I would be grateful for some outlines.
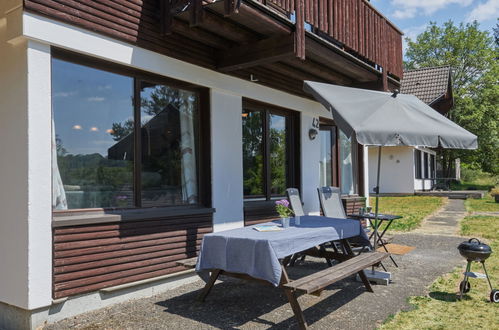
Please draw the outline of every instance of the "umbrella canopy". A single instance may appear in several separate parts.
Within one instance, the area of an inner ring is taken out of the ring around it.
[[[363,145],[384,146],[416,146],[437,147],[461,149],[477,149],[477,137],[437,112],[413,95],[391,93],[346,87],[309,81],[304,81],[304,90],[312,94],[314,98],[332,112],[334,120],[341,130],[349,137],[354,133],[358,142]]]

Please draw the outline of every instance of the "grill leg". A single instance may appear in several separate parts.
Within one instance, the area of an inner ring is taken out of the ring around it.
[[[470,271],[471,267],[471,261],[468,261],[466,268],[465,274],[463,282],[466,283],[468,281],[468,277],[467,273]],[[459,299],[462,299],[464,292],[464,285],[462,285],[460,289],[460,292]]]
[[[490,289],[493,290],[493,287],[492,287],[490,279],[486,269],[484,261],[481,261],[482,265],[483,268],[488,282]]]

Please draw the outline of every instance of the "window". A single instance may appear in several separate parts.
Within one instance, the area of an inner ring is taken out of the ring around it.
[[[356,177],[357,169],[357,144],[354,140],[353,142],[351,136],[349,139],[340,129],[339,134],[339,146],[340,182],[341,182],[340,186],[342,194],[351,195],[356,194],[357,181],[356,183],[357,175]]]
[[[421,151],[416,149],[414,152],[415,158],[415,178],[417,179],[421,179],[422,177],[422,166]]]
[[[331,125],[321,125],[320,130],[320,139],[321,149],[319,165],[320,167],[320,186],[336,186],[337,184],[336,140],[336,127]]]
[[[428,153],[424,152],[424,164],[423,162],[424,170],[424,177],[425,179],[430,177],[429,174],[429,162]]]
[[[159,78],[122,70],[119,74],[54,58],[52,62],[53,138],[53,206],[54,210],[93,208],[121,208],[190,205],[200,204],[199,160],[200,156],[200,101],[202,92],[194,88],[179,88],[169,83],[158,82]]]
[[[294,113],[251,102],[245,102],[242,115],[243,135],[243,185],[245,198],[253,198],[269,200],[273,197],[284,196],[286,188],[296,186],[297,180],[297,162],[295,158],[299,154],[294,133],[297,120]]]
[[[431,154],[430,157],[430,172],[431,178],[436,178],[435,160],[435,155],[433,154]]]

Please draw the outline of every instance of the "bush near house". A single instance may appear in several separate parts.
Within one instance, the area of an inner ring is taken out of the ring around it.
[[[485,280],[477,279],[470,279],[471,290],[462,301],[455,299],[459,284],[463,277],[464,265],[457,268],[451,273],[438,278],[429,289],[429,294],[425,296],[412,297],[409,301],[414,306],[413,310],[399,313],[389,318],[380,328],[386,330],[397,329],[498,329],[499,304],[489,303],[490,288]],[[486,266],[494,288],[499,288],[499,217],[487,216],[468,216],[461,222],[461,234],[470,237],[478,237],[489,244],[494,252],[486,261]],[[472,270],[478,272],[484,273],[480,264],[474,263]]]
[[[403,218],[394,221],[389,230],[405,231],[409,231],[419,227],[423,219],[437,210],[443,205],[444,198],[431,196],[402,196],[400,197],[380,197],[379,208],[381,213],[404,216]],[[375,203],[375,198],[371,196],[370,203],[374,211]]]

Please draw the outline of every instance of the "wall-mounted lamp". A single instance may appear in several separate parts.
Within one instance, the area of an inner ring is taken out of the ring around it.
[[[309,131],[309,136],[310,140],[314,140],[317,136],[318,135],[318,131],[314,128],[311,128]]]

